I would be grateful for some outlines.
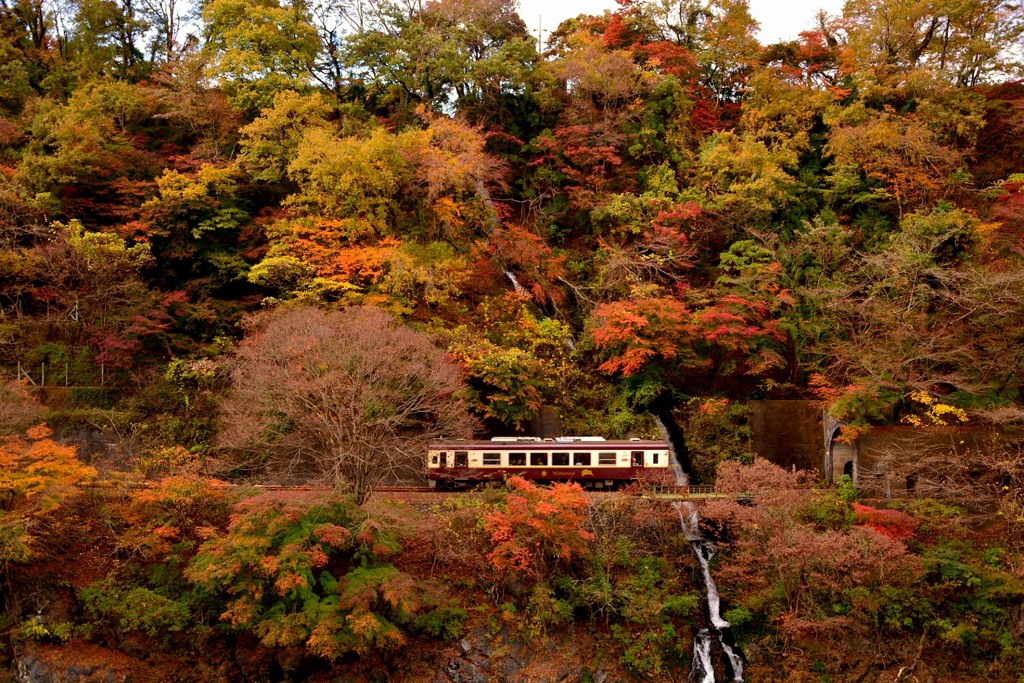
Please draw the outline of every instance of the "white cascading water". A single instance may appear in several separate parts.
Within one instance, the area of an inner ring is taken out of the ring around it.
[[[503,271],[510,281],[516,294],[522,295],[526,295],[527,293],[525,289],[519,282],[514,273],[508,270]]]
[[[670,470],[674,476],[677,486],[684,487],[689,485],[689,478],[678,462],[676,451],[667,427],[660,417],[655,416],[655,420],[662,438],[668,445],[670,466]]]
[[[697,509],[692,503],[684,501],[673,504],[679,516],[683,532],[701,566],[707,595],[708,617],[715,630],[701,629],[694,641],[693,662],[689,679],[693,683],[715,683],[715,675],[711,655],[712,637],[716,638],[732,671],[732,682],[743,683],[743,661],[723,637],[723,631],[730,628],[730,623],[722,618],[720,612],[720,598],[716,585],[710,572],[709,563],[714,554],[714,545],[710,541],[703,539],[700,533]]]
[[[708,629],[700,629],[694,641],[693,658],[690,674],[688,680],[692,683],[715,683],[714,669],[711,657],[711,637]]]

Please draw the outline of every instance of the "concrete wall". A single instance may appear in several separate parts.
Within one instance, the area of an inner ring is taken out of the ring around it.
[[[824,456],[824,446],[821,407],[816,402],[803,400],[763,400],[750,402],[751,412],[751,437],[753,450],[759,456],[787,469],[804,469],[822,472]]]
[[[998,434],[987,428],[965,427],[944,427],[922,428],[892,426],[888,427],[874,427],[856,440],[858,477],[856,483],[861,494],[867,497],[887,498],[914,495],[917,464],[927,459],[944,458],[955,453],[967,453],[984,448]]]

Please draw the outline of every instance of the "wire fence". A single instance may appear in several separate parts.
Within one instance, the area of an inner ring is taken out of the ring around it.
[[[74,388],[102,388],[106,386],[109,379],[105,364],[83,368],[81,363],[73,363],[69,361],[47,362],[40,362],[36,364],[23,363],[19,361],[14,369],[14,379],[36,387],[55,386]]]

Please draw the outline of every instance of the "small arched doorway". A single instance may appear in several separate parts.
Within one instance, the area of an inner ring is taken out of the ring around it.
[[[857,452],[854,444],[844,442],[840,440],[841,429],[837,429],[834,434],[830,443],[831,482],[838,482],[844,475],[849,476],[853,483],[857,483],[858,476],[857,465]]]

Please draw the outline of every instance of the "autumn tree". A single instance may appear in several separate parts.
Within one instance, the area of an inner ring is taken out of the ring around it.
[[[77,4],[77,12],[75,18],[76,27],[70,48],[79,52],[78,58],[81,65],[91,72],[98,73],[108,72],[120,80],[136,81],[146,74],[149,66],[143,52],[143,40],[149,26],[141,7],[132,0],[80,0]]]
[[[59,331],[61,340],[78,346],[91,347],[95,360],[116,367],[126,367],[148,343],[151,349],[167,348],[164,335],[171,323],[173,309],[182,302],[181,294],[166,294],[153,290],[143,282],[141,271],[152,262],[149,246],[144,244],[129,246],[116,234],[89,231],[76,221],[66,224],[53,224],[50,240],[16,253],[22,261],[22,268],[6,273],[5,281],[14,295],[13,304],[31,311],[49,324],[55,334]]]
[[[285,90],[305,90],[319,47],[316,31],[309,22],[308,11],[303,3],[280,3],[275,0],[216,0],[204,5],[202,10],[208,50],[212,57],[209,67],[210,76],[223,79],[224,87],[236,109],[251,116],[272,103],[274,95]]]
[[[584,554],[587,545],[595,537],[584,525],[587,500],[580,484],[555,482],[550,489],[544,489],[520,477],[514,477],[509,480],[503,508],[485,513],[482,518],[484,530],[489,536],[491,548],[486,556],[492,567],[503,575],[518,580],[543,581],[550,579],[557,569]]]
[[[0,443],[0,537],[0,570],[5,570],[9,564],[23,562],[32,555],[32,536],[28,528],[30,517],[35,514],[50,512],[58,508],[62,502],[74,493],[74,487],[95,477],[96,470],[79,462],[75,448],[57,443],[50,438],[52,431],[43,424],[27,430],[24,437],[19,435],[3,437]]]
[[[43,407],[31,394],[25,380],[19,381],[10,381],[0,386],[0,434],[5,433],[27,427],[40,419],[44,411]]]
[[[355,80],[368,95],[372,107],[407,117],[418,105],[441,111],[451,102],[475,120],[514,118],[505,111],[515,109],[514,101],[526,94],[537,57],[535,42],[509,0],[441,0],[422,7],[393,3],[382,6],[380,11],[367,13],[371,20],[352,36],[345,56]]]
[[[427,444],[434,439],[468,437],[473,426],[459,395],[462,388],[457,367],[432,345],[427,336],[400,325],[391,316],[370,307],[328,312],[310,308],[281,308],[249,319],[248,332],[231,366],[232,388],[223,406],[221,443],[229,447],[269,456],[271,464],[292,473],[353,490],[360,502],[366,499],[373,484],[421,475]]]
[[[829,179],[836,195],[857,202],[891,200],[895,202],[899,212],[941,199],[949,194],[952,187],[967,179],[956,174],[963,162],[962,152],[946,144],[915,115],[900,116],[890,108],[879,111],[871,110],[859,102],[847,108],[832,108],[826,115],[826,123],[833,129],[825,151],[832,156],[833,171]]]
[[[289,163],[295,158],[302,135],[312,128],[325,125],[329,108],[324,98],[318,93],[305,95],[289,90],[275,94],[272,106],[263,109],[260,116],[240,130],[241,135],[239,160],[242,167],[256,181],[278,182],[284,179]]]
[[[1004,330],[990,336],[999,323],[1019,318],[1020,278],[1015,268],[992,267],[977,256],[993,226],[982,223],[971,212],[942,203],[934,209],[906,215],[895,233],[874,237],[881,242],[857,250],[860,234],[839,225],[810,224],[790,242],[777,248],[795,307],[787,322],[800,364],[808,371],[811,389],[828,403],[831,414],[849,424],[848,433],[897,418],[911,407],[910,397],[920,392],[944,397],[951,405],[972,409],[972,419],[992,420],[1014,391],[1006,379],[1019,373],[1018,337]]]
[[[186,577],[204,590],[225,595],[227,608],[219,617],[233,630],[253,632],[266,647],[305,646],[310,653],[332,661],[346,654],[392,649],[404,644],[418,617],[440,607],[445,596],[443,588],[430,579],[419,579],[397,569],[385,560],[396,550],[396,542],[349,500],[314,499],[303,493],[252,497],[236,505],[226,532],[206,540],[186,571]]]
[[[51,200],[48,213],[51,217],[88,212],[93,220],[110,220],[120,199],[116,191],[124,186],[119,180],[125,175],[144,174],[149,170],[146,157],[135,145],[140,130],[160,108],[160,103],[148,92],[139,86],[117,81],[93,81],[76,90],[66,102],[48,102],[33,118],[34,132],[24,150],[12,180],[23,196],[49,196]]]
[[[916,69],[933,69],[954,84],[973,87],[993,75],[1020,72],[1019,40],[1024,33],[1024,24],[1018,3],[1002,0],[973,0],[969,2],[904,3],[887,0],[858,0],[846,4],[839,26],[844,29],[848,58],[862,64],[872,64],[879,79],[904,77]]]

